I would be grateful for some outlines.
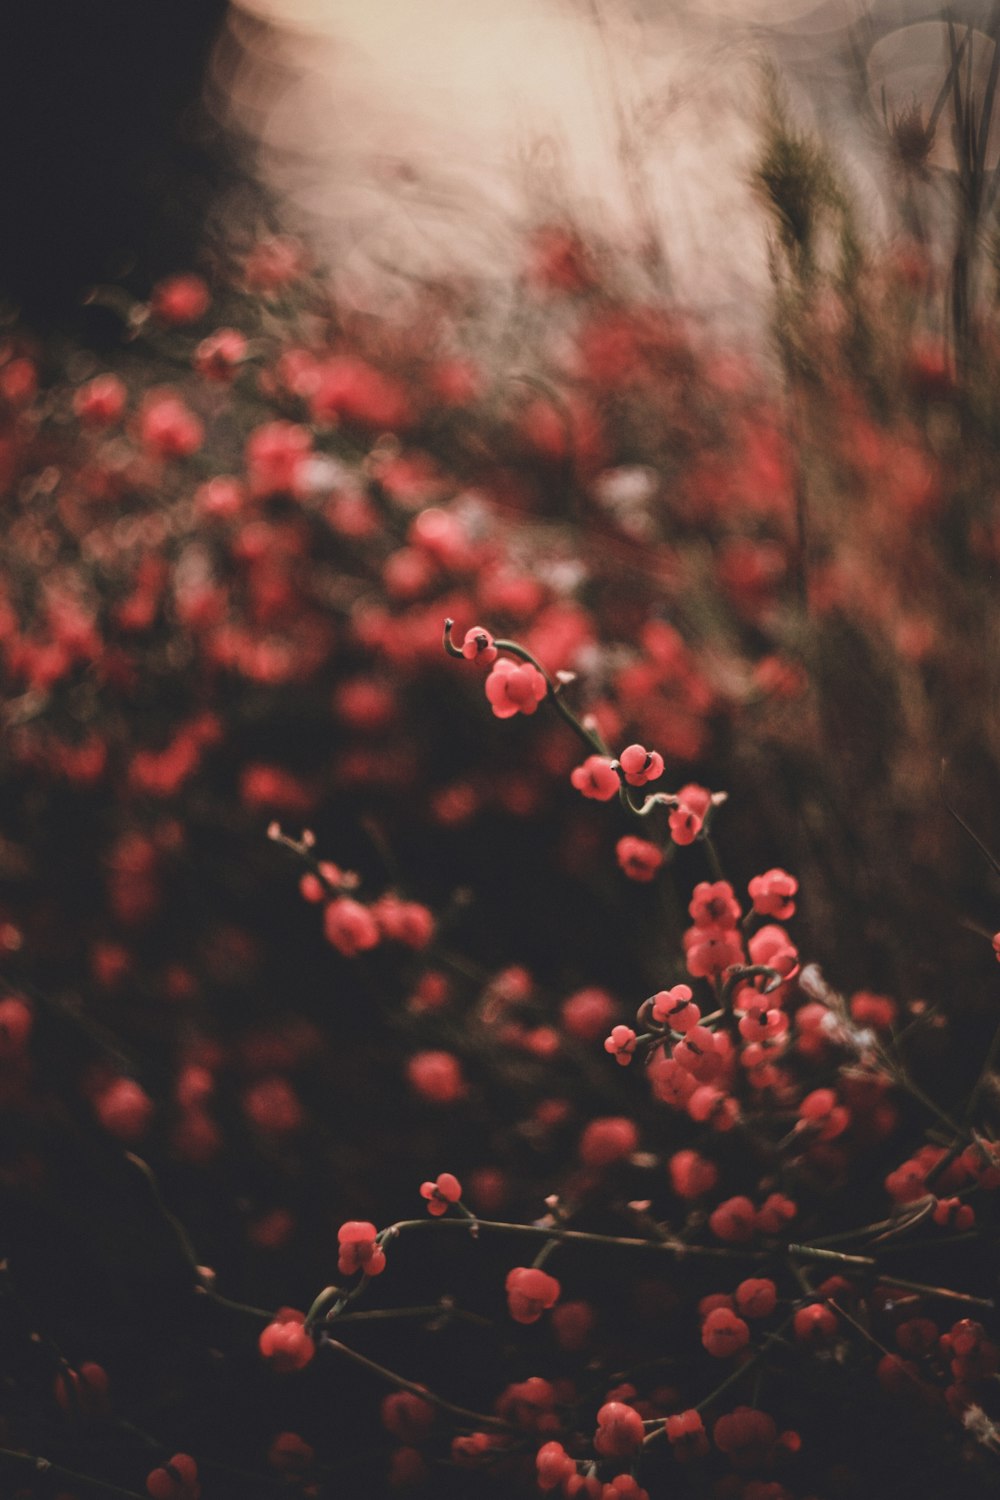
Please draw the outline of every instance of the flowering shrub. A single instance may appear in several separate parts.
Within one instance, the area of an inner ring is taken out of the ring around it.
[[[535,374],[518,380],[438,287],[408,327],[360,325],[331,305],[293,241],[269,241],[249,253],[235,285],[185,273],[121,309],[126,343],[110,369],[80,350],[61,357],[13,327],[0,350],[0,460],[10,524],[0,578],[5,731],[0,758],[0,1104],[5,1124],[2,1330],[12,1363],[2,1462],[30,1494],[40,1455],[61,1488],[209,1500],[251,1490],[322,1496],[351,1488],[641,1498],[662,1493],[777,1500],[855,1494],[986,1493],[999,1447],[994,1252],[999,1176],[992,1019],[976,1010],[995,978],[996,916],[981,872],[998,757],[981,708],[992,686],[980,642],[992,622],[994,347],[986,329],[959,379],[921,343],[913,257],[839,279],[783,262],[785,386],[717,347],[679,311],[635,295],[567,228],[543,228],[518,291]],[[968,818],[935,814],[941,752]]]

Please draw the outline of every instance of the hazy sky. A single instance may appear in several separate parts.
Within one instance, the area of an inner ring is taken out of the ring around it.
[[[581,221],[628,242],[652,222],[662,234],[676,291],[681,299],[737,325],[752,322],[767,281],[765,234],[750,188],[762,59],[775,53],[798,77],[799,98],[808,110],[824,93],[836,94],[846,26],[864,13],[880,11],[882,29],[901,23],[908,37],[885,44],[883,78],[905,103],[939,68],[942,27],[920,40],[914,23],[934,7],[922,0],[625,0],[241,0],[216,68],[220,86],[264,145],[264,171],[295,213],[303,213],[335,252],[342,281],[361,285],[373,267],[494,269],[501,274],[514,253],[518,225],[569,203]],[[879,192],[860,152],[851,161],[856,190],[875,204]],[[276,34],[253,25],[255,15],[279,27]],[[850,141],[851,125],[837,122],[840,143]]]

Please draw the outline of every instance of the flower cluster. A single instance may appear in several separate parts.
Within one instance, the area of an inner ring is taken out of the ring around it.
[[[777,265],[783,380],[773,382],[672,309],[629,294],[575,229],[545,224],[531,244],[504,347],[491,347],[471,290],[423,287],[405,325],[335,307],[294,240],[271,238],[245,254],[234,279],[170,276],[139,304],[108,288],[93,295],[123,315],[123,353],[56,356],[11,322],[0,344],[0,478],[9,501],[0,600],[5,732],[0,777],[0,1096],[4,1345],[12,1352],[5,1466],[44,1469],[61,1489],[129,1486],[161,1500],[267,1485],[318,1498],[343,1484],[338,1466],[390,1438],[393,1488],[640,1500],[662,1493],[770,1500],[956,1485],[989,1494],[1000,1433],[993,1243],[1000,1178],[992,1016],[996,905],[962,841],[970,830],[983,853],[999,757],[984,722],[1000,540],[995,511],[996,343],[987,324],[963,345],[962,380],[919,338],[917,258],[825,276],[821,255],[852,238],[844,224]],[[842,1410],[873,1472],[857,1473],[828,1412]],[[787,141],[766,181],[806,159]],[[274,1413],[245,1451],[246,1411]],[[307,1313],[275,1305],[321,1286]],[[364,1431],[367,1381],[381,1390]],[[203,1412],[226,1413],[209,1442]]]

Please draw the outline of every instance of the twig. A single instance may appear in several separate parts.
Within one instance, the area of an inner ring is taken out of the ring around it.
[[[557,1226],[516,1224],[475,1218],[467,1220],[443,1217],[400,1221],[380,1232],[378,1242],[383,1245],[403,1233],[417,1230],[441,1232],[449,1230],[462,1231],[475,1238],[482,1231],[536,1239],[557,1240],[567,1243],[601,1245],[630,1250],[669,1254],[677,1258],[742,1260],[760,1262],[768,1259],[768,1252],[721,1247],[691,1245],[675,1239],[654,1240],[561,1228]]]
[[[148,1500],[148,1497],[135,1491],[112,1484],[103,1479],[77,1472],[42,1457],[18,1452],[5,1448],[0,1448],[0,1461],[44,1479],[55,1480],[117,1500]]]
[[[399,1389],[410,1392],[441,1410],[464,1421],[470,1422],[477,1427],[486,1427],[505,1432],[516,1430],[503,1420],[456,1405],[432,1391],[381,1365],[324,1333],[319,1341],[322,1345],[341,1353],[355,1363],[384,1379]]]

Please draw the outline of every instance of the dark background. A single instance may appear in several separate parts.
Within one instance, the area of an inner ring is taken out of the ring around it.
[[[141,293],[155,277],[190,264],[198,249],[206,219],[219,194],[241,177],[244,165],[237,143],[200,107],[201,82],[210,52],[227,10],[226,0],[16,0],[5,7],[0,46],[0,199],[5,209],[0,244],[0,293],[38,327],[75,321],[80,298],[95,281],[116,280]]]

